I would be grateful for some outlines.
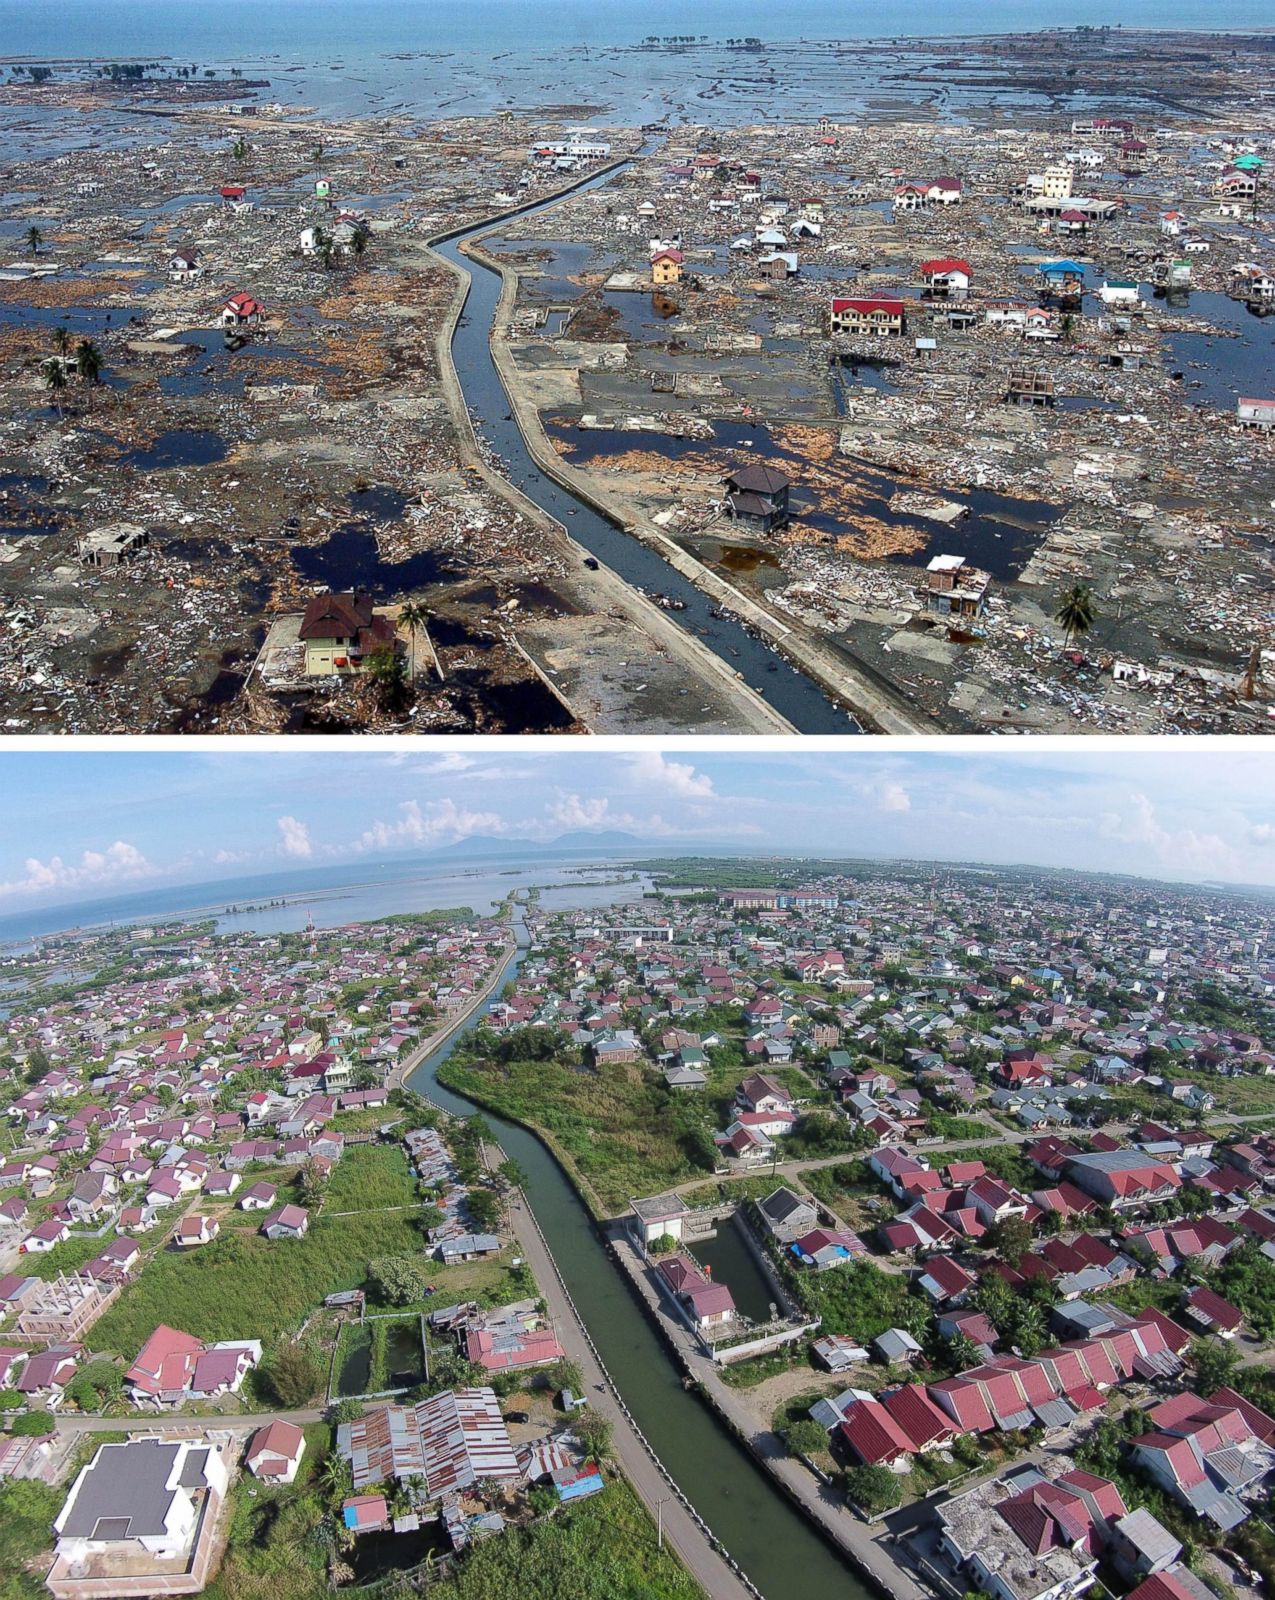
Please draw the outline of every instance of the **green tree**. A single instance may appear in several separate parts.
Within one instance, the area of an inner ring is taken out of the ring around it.
[[[378,699],[383,710],[397,712],[403,708],[408,698],[408,683],[405,663],[395,647],[391,644],[372,651],[366,659],[365,671],[369,679],[376,687]]]
[[[791,1424],[784,1432],[785,1443],[793,1454],[811,1456],[827,1451],[829,1443],[829,1435],[813,1418],[803,1418]]]
[[[46,1410],[34,1409],[12,1418],[9,1425],[10,1430],[14,1435],[42,1437],[54,1433],[56,1425],[54,1417]]]
[[[329,1409],[328,1418],[335,1427],[358,1420],[363,1415],[363,1404],[357,1397],[343,1397],[335,1402]]]
[[[32,224],[25,230],[24,240],[31,254],[37,254],[44,240],[42,232],[38,226]]]
[[[510,1158],[501,1163],[497,1170],[497,1174],[503,1183],[510,1189],[521,1189],[527,1187],[527,1176],[524,1170],[516,1160]]]
[[[898,1477],[887,1468],[879,1465],[851,1468],[845,1475],[846,1494],[866,1513],[871,1514],[887,1509],[898,1504],[901,1498],[901,1489]]]
[[[987,1241],[1009,1265],[1015,1266],[1030,1249],[1032,1240],[1032,1227],[1023,1217],[1010,1215],[997,1222],[988,1230]]]
[[[285,1340],[276,1347],[266,1367],[266,1376],[280,1404],[288,1408],[299,1408],[308,1403],[322,1383],[322,1370],[313,1353],[306,1345]]]
[[[368,1281],[377,1299],[385,1304],[397,1306],[411,1304],[424,1298],[429,1288],[425,1257],[395,1255],[373,1259],[368,1265]]]
[[[1197,1390],[1201,1395],[1208,1396],[1220,1388],[1230,1386],[1239,1365],[1239,1353],[1228,1343],[1219,1339],[1199,1338],[1193,1341],[1190,1354],[1195,1368]]]
[[[76,348],[76,364],[80,377],[91,386],[95,386],[100,380],[104,364],[101,351],[91,340],[82,339]]]
[[[54,397],[54,405],[59,417],[63,417],[62,395],[68,386],[68,380],[64,364],[59,358],[51,358],[43,363],[42,370],[43,380],[46,387]]]
[[[417,637],[419,632],[427,627],[431,614],[429,608],[423,602],[412,600],[400,607],[399,623],[407,628],[409,637],[410,665],[410,677],[415,679],[417,670],[416,663]]]
[[[569,1390],[578,1395],[584,1390],[584,1379],[582,1371],[578,1363],[567,1357],[561,1357],[543,1370],[550,1387],[555,1390]]]
[[[1063,592],[1054,618],[1065,628],[1066,643],[1069,648],[1074,639],[1088,633],[1092,627],[1095,619],[1094,597],[1090,588],[1080,583]]]
[[[477,1228],[490,1231],[497,1226],[501,1215],[501,1207],[498,1198],[489,1188],[470,1188],[466,1194],[466,1204],[471,1219]]]
[[[605,1416],[590,1407],[586,1407],[573,1414],[571,1428],[587,1455],[597,1461],[609,1454],[612,1438],[612,1424]]]

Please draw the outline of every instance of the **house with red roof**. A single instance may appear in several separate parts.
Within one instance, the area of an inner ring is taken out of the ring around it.
[[[305,1450],[305,1437],[302,1429],[287,1421],[277,1419],[255,1432],[251,1439],[244,1459],[244,1466],[256,1477],[268,1483],[287,1484],[294,1481]]]
[[[1243,1324],[1243,1313],[1210,1288],[1202,1285],[1191,1289],[1184,1295],[1182,1306],[1183,1315],[1191,1323],[1207,1332],[1216,1334],[1226,1339],[1234,1338]]]
[[[880,337],[901,336],[906,329],[906,306],[903,299],[889,296],[854,297],[835,296],[831,299],[829,325],[832,335],[844,334],[856,336]]]
[[[919,270],[925,288],[934,295],[944,295],[967,292],[972,282],[973,269],[965,259],[948,257],[928,260],[921,263]]]
[[[265,1219],[259,1231],[271,1240],[286,1239],[302,1239],[308,1231],[309,1215],[305,1209],[297,1205],[289,1203],[284,1205]]]
[[[935,1255],[925,1261],[918,1284],[934,1305],[957,1306],[963,1304],[976,1285],[975,1277],[948,1256]]]
[[[257,325],[264,314],[264,306],[248,292],[240,291],[231,296],[224,304],[220,313],[219,321],[223,328],[240,330]]]
[[[946,1447],[956,1435],[952,1420],[930,1397],[923,1384],[906,1384],[881,1395],[881,1404],[909,1442],[914,1453],[920,1453],[932,1449]]]
[[[910,1438],[882,1403],[874,1399],[856,1399],[845,1409],[844,1418],[837,1430],[839,1438],[854,1461],[867,1466],[882,1466],[899,1473],[907,1471],[915,1449]]]

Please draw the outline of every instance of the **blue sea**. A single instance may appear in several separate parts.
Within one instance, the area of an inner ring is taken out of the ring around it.
[[[645,853],[641,847],[612,857],[608,850],[541,852],[531,861],[462,856],[454,860],[403,857],[392,861],[281,871],[187,885],[155,884],[150,887],[84,903],[29,908],[0,917],[0,951],[22,947],[43,936],[68,930],[197,918],[214,920],[219,931],[268,933],[303,930],[310,918],[317,927],[337,927],[391,915],[467,906],[480,915],[489,913],[514,890],[541,889],[539,904],[546,909],[600,906],[639,898],[650,885],[646,877],[620,884],[608,880],[628,874],[621,864]]]
[[[151,0],[4,0],[0,5],[0,54],[187,59],[202,62],[269,52],[300,63],[338,59],[363,63],[394,51],[457,51],[487,54],[568,47],[632,45],[649,35],[693,34],[713,39],[753,35],[768,40],[951,36],[1104,24],[1157,29],[1271,28],[1271,6],[1256,0],[1075,0],[1062,10],[1051,0],[903,0],[886,9],[831,0],[803,0],[778,6],[740,0],[701,0],[691,8],[678,0],[645,0],[641,5],[546,3],[530,0],[276,0],[190,0],[178,6]]]
[[[176,5],[150,0],[0,0],[0,59],[18,57],[34,63],[115,59],[239,70],[245,77],[271,80],[261,98],[312,107],[323,116],[394,114],[437,117],[554,105],[593,104],[616,119],[727,121],[742,113],[759,122],[802,106],[802,58],[790,55],[797,42],[962,36],[1105,24],[1127,28],[1270,30],[1273,12],[1264,0],[1078,0],[1062,10],[1049,0],[903,0],[888,9],[823,0],[777,5],[749,0],[702,0],[691,8],[677,0],[646,0],[641,6],[496,0],[195,0]],[[828,58],[828,70],[811,73],[807,97],[816,110],[851,110],[859,101],[862,73]],[[691,34],[697,46],[674,54],[632,51],[647,37]],[[715,47],[750,35],[776,51],[774,60]],[[768,80],[771,66],[781,73],[779,88]]]

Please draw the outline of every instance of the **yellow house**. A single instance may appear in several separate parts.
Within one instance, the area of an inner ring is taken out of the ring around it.
[[[387,618],[375,612],[372,600],[367,596],[351,592],[342,594],[324,594],[316,596],[309,602],[300,627],[299,636],[305,647],[305,670],[307,676],[343,675],[360,671],[367,655],[375,649],[393,645],[396,633],[395,625]]]
[[[651,259],[651,274],[653,283],[658,286],[673,284],[680,282],[684,257],[681,251],[670,249],[660,252]]]

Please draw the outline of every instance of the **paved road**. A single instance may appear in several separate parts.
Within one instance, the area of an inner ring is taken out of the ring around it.
[[[292,1422],[300,1426],[324,1420],[325,1410],[321,1408],[303,1408],[259,1413],[248,1413],[192,1415],[181,1412],[158,1412],[136,1413],[117,1418],[66,1414],[55,1417],[58,1434],[74,1436],[99,1432],[177,1432],[188,1429],[202,1433],[213,1429],[249,1432],[280,1419]]]
[[[628,1479],[655,1519],[657,1503],[663,1501],[664,1536],[712,1600],[753,1600],[749,1590],[710,1542],[709,1537],[678,1500],[615,1399],[594,1356],[542,1238],[520,1196],[515,1196],[510,1208],[510,1221],[515,1235],[549,1307],[559,1339],[567,1355],[581,1366],[590,1404],[612,1424],[614,1451]]]

